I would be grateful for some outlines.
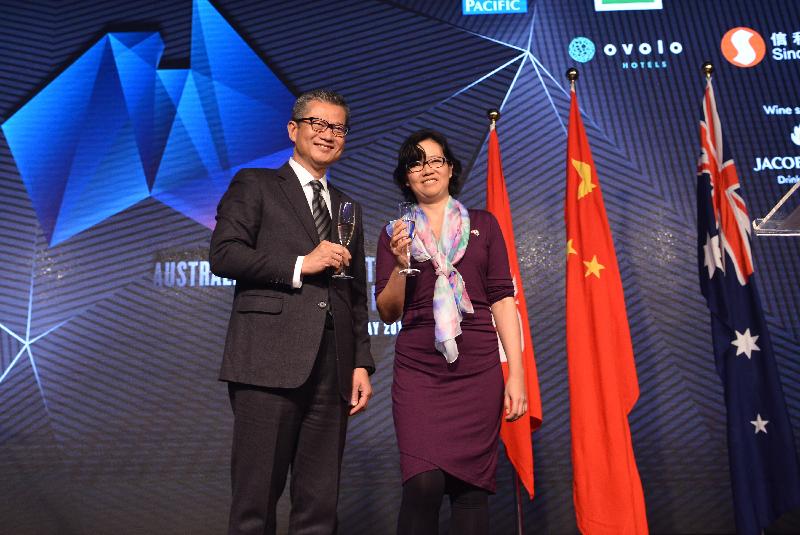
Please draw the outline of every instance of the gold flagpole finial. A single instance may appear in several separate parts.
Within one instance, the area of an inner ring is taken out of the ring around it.
[[[702,64],[702,70],[705,75],[707,80],[711,78],[714,68],[712,63],[708,61],[707,61]]]
[[[566,72],[566,76],[570,82],[570,86],[573,91],[575,87],[575,83],[579,76],[578,70],[574,67],[570,67]]]
[[[501,114],[500,114],[499,110],[495,109],[490,109],[487,113],[487,117],[489,118],[491,127],[494,127],[499,119]]]

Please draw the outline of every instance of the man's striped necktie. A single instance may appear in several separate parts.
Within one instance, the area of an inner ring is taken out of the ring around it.
[[[310,183],[314,191],[312,202],[313,211],[312,211],[315,224],[320,240],[328,240],[330,236],[331,218],[323,197],[321,193],[323,185],[320,181],[315,179]]]

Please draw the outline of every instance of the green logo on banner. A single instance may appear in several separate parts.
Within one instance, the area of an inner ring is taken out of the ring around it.
[[[595,11],[625,11],[662,9],[662,0],[595,0]]]

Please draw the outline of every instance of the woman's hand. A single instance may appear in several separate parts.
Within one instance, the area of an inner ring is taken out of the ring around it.
[[[515,421],[524,415],[528,409],[525,379],[525,371],[522,359],[519,316],[514,298],[510,296],[491,304],[491,310],[508,364],[508,378],[506,382],[504,398],[505,420],[510,421]]]
[[[405,285],[406,277],[398,271],[407,267],[409,263],[406,251],[411,241],[408,237],[406,224],[401,220],[397,220],[393,225],[389,244],[390,250],[395,259],[396,264],[386,285],[381,293],[376,296],[376,304],[380,318],[386,323],[392,323],[400,319],[403,311],[405,296]]]
[[[506,383],[504,398],[505,420],[512,422],[527,414],[528,406],[524,374],[510,374]]]
[[[393,233],[390,239],[390,247],[392,254],[396,257],[397,266],[404,268],[408,267],[409,261],[408,263],[407,249],[410,245],[411,241],[408,236],[408,231],[406,225],[402,220],[399,219],[395,221],[393,228]]]

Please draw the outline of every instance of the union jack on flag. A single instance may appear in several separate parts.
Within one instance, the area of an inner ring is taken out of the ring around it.
[[[708,79],[703,106],[704,117],[700,124],[701,147],[697,180],[698,262],[701,288],[711,313],[712,340],[717,370],[723,382],[727,412],[727,434],[731,478],[737,533],[757,535],[784,513],[800,505],[800,473],[793,435],[769,335],[755,283],[750,237],[749,219],[733,160],[727,159],[712,84]]]

